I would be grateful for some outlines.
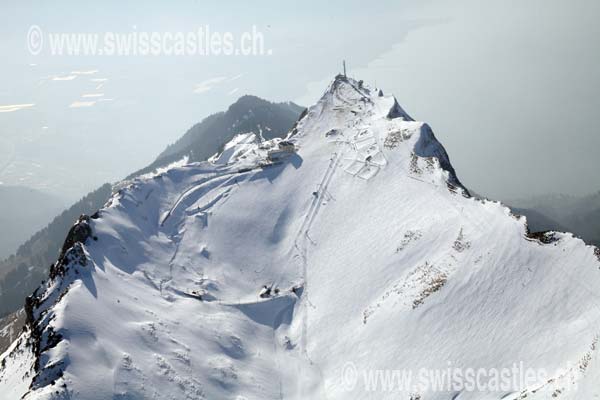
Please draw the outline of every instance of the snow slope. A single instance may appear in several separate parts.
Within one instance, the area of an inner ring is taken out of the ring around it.
[[[515,218],[501,203],[472,199],[460,183],[445,152],[428,125],[412,120],[391,96],[385,96],[353,80],[338,76],[322,97],[298,123],[289,136],[298,152],[274,164],[267,160],[268,151],[276,147],[279,139],[261,143],[252,135],[239,136],[211,161],[175,168],[154,177],[134,180],[92,219],[82,218],[76,226],[80,243],[69,241],[49,280],[30,299],[29,327],[4,355],[0,379],[0,399],[54,399],[401,399],[588,399],[599,398],[600,360],[598,356],[600,257],[596,249],[567,234],[528,235],[525,220]],[[439,390],[412,386],[404,391],[367,388],[360,378],[367,371],[430,368],[499,368],[522,362],[528,367],[548,370],[550,375],[517,389],[503,391]]]

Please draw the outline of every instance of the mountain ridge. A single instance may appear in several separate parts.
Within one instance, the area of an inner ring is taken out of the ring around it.
[[[218,151],[223,145],[231,140],[235,135],[243,133],[262,133],[265,139],[284,136],[289,131],[289,127],[294,123],[304,108],[292,102],[273,103],[252,95],[243,95],[225,111],[213,114],[191,127],[183,136],[160,153],[155,161],[148,166],[130,175],[125,179],[130,179],[141,174],[151,172],[159,168],[187,157],[190,162],[201,161],[206,159]]]
[[[207,162],[193,163],[129,182],[97,215],[80,219],[51,278],[28,299],[28,329],[3,357],[4,367],[0,373],[0,393],[25,399],[78,398],[279,398],[381,398],[382,393],[343,385],[344,369],[349,362],[359,370],[406,370],[416,366],[476,368],[508,365],[516,360],[555,372],[528,385],[497,394],[413,388],[407,396],[437,400],[459,398],[551,399],[557,391],[565,398],[590,398],[600,375],[600,359],[597,350],[600,309],[592,291],[600,282],[598,249],[561,232],[530,235],[525,221],[500,203],[471,197],[460,183],[446,153],[427,125],[400,114],[395,98],[383,96],[358,81],[339,75],[318,103],[310,108],[283,143],[279,138],[252,145],[252,141],[239,141],[233,146],[244,146],[221,163]]]
[[[508,203],[520,208],[524,214],[533,213],[539,213],[556,222],[554,225],[544,224],[539,225],[534,222],[532,225],[536,227],[544,227],[551,226],[553,227],[548,229],[571,231],[581,237],[587,242],[596,245],[600,245],[600,192],[596,192],[591,194],[583,196],[563,195],[556,195],[540,196],[527,199],[523,199],[507,200]]]
[[[245,95],[229,106],[227,111],[215,114],[194,125],[177,143],[184,143],[178,147],[177,154],[171,153],[165,155],[169,148],[165,149],[150,165],[128,176],[125,180],[166,168],[172,163],[180,162],[185,157],[191,161],[200,161],[216,153],[228,141],[238,133],[259,132],[259,124],[272,122],[273,129],[264,135],[270,138],[284,136],[294,124],[303,108],[291,102],[273,103],[255,96]],[[0,308],[0,316],[13,312],[22,307],[24,300],[48,274],[48,265],[53,264],[59,255],[58,251],[69,229],[81,214],[91,214],[106,204],[113,191],[110,184],[105,184],[85,196],[79,201],[54,218],[47,226],[35,233],[19,247],[14,255],[0,262],[0,293],[3,297]],[[241,124],[229,130],[231,122],[242,118],[252,109],[259,110],[257,114],[247,119],[247,124]],[[262,118],[265,114],[271,118]]]

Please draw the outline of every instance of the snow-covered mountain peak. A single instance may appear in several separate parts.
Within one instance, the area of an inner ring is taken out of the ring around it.
[[[362,108],[355,106],[360,103],[373,105],[377,104],[379,108],[388,110],[386,116],[391,119],[396,118],[412,121],[412,118],[402,109],[393,95],[384,95],[383,90],[372,87],[363,81],[354,79],[340,74],[336,76],[322,97],[320,102],[328,103],[335,108],[342,108],[345,106],[350,106],[347,111],[355,113],[359,112]],[[370,109],[367,107],[362,110]]]
[[[368,389],[361,378],[367,371],[415,371],[421,368],[504,368],[520,363],[548,372],[525,385],[494,393],[435,389],[415,383],[393,398],[434,399],[551,399],[558,392],[563,399],[593,399],[600,374],[598,343],[600,308],[595,289],[600,286],[599,251],[570,235],[558,233],[530,235],[523,220],[498,203],[471,198],[461,186],[445,152],[427,124],[411,120],[394,99],[349,78],[337,77],[318,103],[308,109],[285,140],[262,140],[254,133],[238,135],[208,162],[194,163],[129,182],[93,217],[82,216],[72,229],[50,277],[27,301],[28,328],[1,358],[0,399],[180,399],[382,399],[391,393],[380,388]],[[348,386],[346,366],[352,366],[359,380]]]
[[[364,179],[370,179],[391,162],[398,173],[414,173],[430,175],[437,170],[437,177],[431,176],[425,179],[432,179],[439,183],[446,182],[454,188],[460,188],[464,194],[468,195],[457,177],[444,148],[436,139],[429,125],[413,120],[401,107],[394,96],[384,95],[383,91],[371,88],[364,83],[342,75],[337,75],[316,105],[309,108],[307,114],[299,122],[290,135],[292,141],[297,140],[302,147],[307,141],[306,136],[310,136],[309,141],[320,143],[326,142],[338,144],[344,154],[342,162],[344,171]],[[385,155],[385,149],[394,151],[390,152],[391,158]]]
[[[332,144],[339,149],[336,153],[342,169],[352,175],[365,180],[371,179],[392,162],[390,167],[399,173],[420,175],[424,179],[441,184],[446,183],[454,190],[460,189],[464,195],[469,196],[457,177],[444,148],[436,139],[431,129],[427,124],[413,120],[401,107],[394,96],[385,96],[382,91],[371,88],[362,82],[342,75],[337,75],[318,102],[303,114],[284,142],[292,144],[298,148],[287,155],[294,153],[300,154],[321,149],[328,153]],[[278,148],[281,139],[263,140],[254,133],[236,135],[225,147],[222,152],[212,157],[209,161],[213,163],[230,165],[237,163],[239,167],[247,168],[258,165],[266,165],[272,162],[268,155]],[[384,149],[394,150],[391,157],[384,155]]]

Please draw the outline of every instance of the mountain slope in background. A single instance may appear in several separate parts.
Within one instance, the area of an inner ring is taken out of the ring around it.
[[[563,230],[572,232],[582,238],[589,243],[600,245],[600,191],[593,194],[581,197],[565,195],[557,195],[539,196],[527,199],[520,199],[508,201],[508,203],[519,207],[521,211],[524,215],[541,214],[552,220],[556,221],[556,225],[543,224],[544,229],[541,229],[541,225],[534,223],[529,223],[533,228],[541,230]],[[551,226],[546,229],[545,226]]]
[[[177,142],[168,148],[149,166],[131,175],[133,177],[167,167],[171,163],[185,158],[196,161],[203,160],[214,154],[236,135],[243,133],[253,133],[267,139],[286,136],[304,109],[292,103],[272,103],[254,96],[243,96],[229,107],[228,111],[212,115],[193,127]],[[68,210],[59,215],[45,228],[39,231],[20,247],[15,255],[0,263],[0,317],[21,308],[26,296],[31,293],[48,274],[48,266],[55,261],[65,236],[75,220],[82,214],[90,214],[100,208],[109,200],[112,190],[110,185],[106,184],[95,191],[90,193]],[[36,206],[34,202],[26,209],[36,216]]]
[[[431,368],[501,368],[522,362],[529,368],[545,369],[550,375],[533,377],[524,387],[500,393],[434,390],[410,385],[407,393],[392,393],[394,398],[446,400],[493,399],[591,399],[599,394],[600,359],[598,355],[600,262],[598,250],[565,233],[528,236],[527,224],[499,203],[471,198],[452,170],[448,156],[428,125],[411,119],[391,97],[382,95],[356,81],[338,76],[317,104],[310,108],[287,139],[295,145],[253,141],[251,137],[236,138],[221,156],[132,181],[93,218],[81,218],[71,232],[48,280],[27,300],[27,329],[2,357],[0,398],[49,399],[172,399],[381,399],[389,394],[344,381],[349,362],[356,371]]]
[[[281,103],[273,103],[254,96],[247,95],[240,98],[224,112],[213,114],[191,128],[176,142],[165,149],[151,165],[127,177],[131,178],[149,172],[186,158],[189,162],[203,161],[217,152],[237,134],[248,133],[253,133],[266,140],[285,136],[305,108],[291,102]]]
[[[11,256],[0,263],[0,317],[17,310],[23,306],[25,297],[35,289],[43,279],[47,278],[49,266],[55,261],[67,233],[75,220],[82,214],[89,214],[100,208],[106,203],[112,192],[111,185],[106,184],[95,191],[85,196],[78,202],[57,216],[47,226],[36,233],[28,240],[18,248],[15,255]]]
[[[2,352],[10,346],[19,336],[25,323],[25,312],[23,308],[4,317],[0,318],[0,348]]]
[[[34,233],[45,225],[58,213],[66,208],[66,204],[60,199],[56,197],[30,188],[15,186],[0,185],[0,204],[2,207],[2,211],[0,215],[0,227],[2,227],[2,238],[0,241],[0,260],[5,258],[14,253],[19,245],[29,238]],[[2,269],[0,269],[0,277],[2,274]]]

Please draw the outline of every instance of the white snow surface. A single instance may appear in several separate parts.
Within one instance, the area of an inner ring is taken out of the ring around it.
[[[600,264],[593,248],[569,234],[553,233],[554,242],[546,244],[528,237],[524,218],[515,217],[501,203],[470,198],[453,175],[447,155],[427,124],[411,120],[391,96],[378,96],[377,91],[339,76],[289,135],[298,152],[275,164],[267,163],[267,150],[277,142],[260,143],[251,135],[240,136],[208,162],[187,165],[131,182],[90,223],[97,240],[88,239],[84,247],[88,265],[71,264],[66,274],[41,287],[47,311],[39,314],[63,339],[42,353],[37,362],[27,342],[28,331],[2,357],[6,363],[0,374],[0,399],[284,399],[519,399],[600,399],[600,360],[598,356]],[[519,390],[500,391],[440,390],[412,387],[404,391],[368,389],[362,379],[367,371],[463,368],[503,368],[521,362],[529,368],[544,368],[550,375]],[[271,289],[272,297],[258,297],[264,285]]]

